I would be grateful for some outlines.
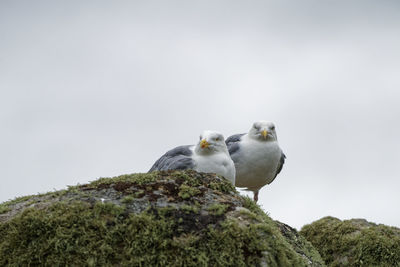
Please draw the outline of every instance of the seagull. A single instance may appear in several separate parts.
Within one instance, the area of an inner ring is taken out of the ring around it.
[[[259,190],[265,185],[271,183],[281,171],[286,157],[279,146],[275,129],[275,125],[271,122],[263,121],[259,121],[254,123],[248,133],[244,134],[238,134],[230,136],[226,141],[227,146],[232,159],[234,162],[236,170],[236,175],[235,186],[248,188],[245,190],[253,191],[254,195],[254,201],[257,202]]]
[[[235,166],[229,154],[228,149],[225,143],[223,135],[217,132],[208,130],[201,133],[199,142],[195,145],[187,145],[179,146],[167,152],[156,161],[149,171],[150,172],[160,170],[181,170],[192,169],[199,172],[211,173],[215,173],[224,177],[230,181],[235,186]]]

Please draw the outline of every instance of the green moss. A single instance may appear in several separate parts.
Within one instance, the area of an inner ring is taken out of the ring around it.
[[[74,186],[68,186],[68,189],[64,192],[63,192],[64,194],[68,192],[71,193],[79,193],[81,192],[78,187]]]
[[[28,196],[26,196],[18,197],[12,200],[10,200],[6,202],[2,203],[2,205],[8,205],[8,206],[16,204],[23,202],[24,202],[31,199],[31,198],[35,196],[30,195]]]
[[[182,180],[184,184],[192,186],[198,186],[201,184],[201,180],[191,175],[188,174],[193,174],[193,172],[186,172],[176,171],[171,174],[171,178],[175,180]]]
[[[259,206],[259,205],[250,198],[246,196],[241,196],[241,198],[243,205],[247,210],[240,210],[240,214],[247,217],[254,223],[265,221],[269,224],[274,224],[280,231],[281,235],[284,235],[285,241],[289,243],[296,253],[313,262],[313,266],[325,266],[324,260],[321,257],[317,249],[312,246],[311,242],[309,242],[303,237],[294,229],[282,223],[273,221],[268,215],[268,213],[264,212]],[[290,228],[289,230],[286,228]]]
[[[187,213],[198,213],[200,209],[201,208],[197,205],[183,205],[179,208],[182,210]]]
[[[8,265],[17,266],[41,265],[50,266],[231,266],[255,266],[259,265],[278,266],[307,266],[308,260],[298,253],[280,232],[275,222],[268,216],[249,198],[243,198],[236,194],[230,183],[212,174],[203,174],[192,171],[177,172],[156,172],[148,174],[140,174],[124,175],[113,178],[102,178],[87,185],[74,186],[62,191],[27,198],[22,201],[37,201],[42,204],[32,207],[26,207],[0,222],[0,266]],[[243,210],[231,208],[242,205],[248,209],[245,216],[240,216]],[[105,203],[94,201],[103,197],[110,201]],[[2,203],[0,207],[14,209],[7,203]],[[145,201],[135,198],[145,196]]]
[[[259,224],[241,228],[235,220],[224,220],[217,229],[211,226],[205,227],[203,232],[187,232],[177,233],[179,219],[149,212],[145,212],[135,215],[125,213],[123,208],[110,204],[97,203],[93,205],[83,202],[57,203],[45,209],[26,209],[23,213],[9,221],[0,225],[0,265],[47,265],[51,266],[68,265],[89,265],[93,266],[106,265],[161,266],[245,266],[259,264],[263,251],[267,251],[267,259],[269,266],[300,266],[305,265],[301,258],[294,253],[290,249],[270,224]],[[185,218],[180,218],[181,223],[185,222]]]
[[[135,199],[135,197],[130,195],[126,196],[121,200],[122,203],[126,203],[127,204],[132,203]]]
[[[34,196],[21,196],[23,197],[18,197],[12,200],[10,200],[0,204],[0,214],[6,213],[6,212],[10,211],[12,206],[19,203],[24,202],[31,199]]]
[[[138,191],[134,193],[133,192],[133,197],[138,198],[140,198],[144,196],[145,195],[145,191],[144,190],[140,190]]]
[[[88,186],[96,188],[101,187],[105,185],[109,185],[114,184],[120,182],[125,182],[140,185],[151,183],[156,181],[158,177],[157,172],[153,172],[155,173],[142,173],[123,175],[111,178],[101,178],[95,181],[91,182]]]
[[[246,216],[245,217],[254,221],[259,221],[260,217],[260,216],[253,212],[248,210],[249,209],[242,209],[244,210],[240,210],[239,212],[242,216]]]
[[[248,209],[258,215],[263,217],[267,217],[268,214],[263,211],[258,205],[257,203],[253,201],[254,200],[246,196],[241,196],[241,199],[243,203],[243,207],[244,207]]]
[[[200,194],[201,192],[200,190],[195,187],[190,186],[186,184],[182,184],[179,188],[179,191],[178,196],[182,198],[183,199],[188,199],[192,197]]]
[[[382,225],[378,225],[361,220],[348,220],[342,221],[336,218],[330,217],[326,217],[302,228],[300,233],[306,237],[318,250],[325,261],[330,266],[353,266],[357,265],[368,266],[400,266],[400,229]]]
[[[285,239],[294,249],[298,254],[302,255],[308,259],[312,262],[315,263],[314,266],[324,266],[323,261],[318,251],[314,248],[310,242],[306,240],[303,236],[299,234],[297,230],[285,224],[278,221],[275,222],[281,233],[285,238]]]
[[[9,205],[0,204],[0,214],[6,213],[7,212],[11,210],[8,206]]]
[[[228,181],[226,180],[222,182],[211,182],[209,186],[211,189],[219,191],[226,193],[231,192],[236,192],[236,191],[235,187]]]
[[[224,214],[227,210],[229,206],[224,204],[215,203],[211,205],[206,209],[212,214],[215,215],[220,215]]]

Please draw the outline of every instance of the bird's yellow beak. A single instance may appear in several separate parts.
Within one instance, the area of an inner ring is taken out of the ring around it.
[[[263,138],[266,139],[266,138],[268,134],[267,130],[263,130],[262,133]]]
[[[202,148],[207,148],[210,144],[204,139],[203,138],[200,142],[201,149]]]

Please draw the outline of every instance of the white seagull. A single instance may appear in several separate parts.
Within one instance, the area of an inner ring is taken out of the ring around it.
[[[195,145],[186,145],[177,147],[167,152],[156,161],[149,171],[150,172],[158,170],[179,170],[192,169],[199,172],[211,173],[215,173],[224,177],[230,181],[235,186],[235,166],[230,156],[222,134],[214,131],[204,131],[200,136],[199,142]]]
[[[257,203],[259,190],[265,185],[271,183],[281,171],[286,157],[279,146],[275,129],[275,125],[271,122],[263,121],[259,121],[254,123],[248,134],[239,134],[230,136],[226,141],[227,146],[232,159],[234,161],[236,169],[236,176],[235,185],[238,187],[244,187],[248,190],[254,192],[254,199]]]

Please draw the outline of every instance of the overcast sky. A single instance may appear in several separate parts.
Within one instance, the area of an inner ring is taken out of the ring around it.
[[[163,153],[178,145],[195,143],[202,130],[218,130],[225,135],[247,132],[255,120],[269,120],[275,122],[280,145],[288,157],[283,170],[274,182],[261,190],[259,204],[274,218],[297,228],[327,215],[342,219],[359,218],[400,227],[400,141],[400,3],[396,1],[149,1],[4,1],[0,1],[0,167],[1,173],[0,202],[20,196],[59,189],[105,177],[129,173],[146,172]]]

